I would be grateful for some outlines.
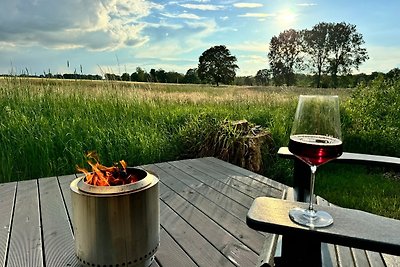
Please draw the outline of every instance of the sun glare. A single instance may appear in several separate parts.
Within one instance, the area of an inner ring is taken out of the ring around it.
[[[293,24],[295,21],[297,16],[293,11],[289,10],[283,10],[283,11],[278,13],[277,18],[278,18],[278,22],[282,25],[288,26]]]

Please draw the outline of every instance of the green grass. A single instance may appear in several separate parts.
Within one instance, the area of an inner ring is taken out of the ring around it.
[[[0,182],[4,182],[76,173],[76,165],[85,166],[85,152],[96,150],[102,163],[106,166],[123,159],[131,166],[195,156],[189,153],[191,146],[196,144],[196,129],[210,127],[207,119],[212,118],[217,121],[246,119],[250,122],[268,128],[272,135],[275,150],[281,146],[286,146],[299,93],[300,94],[339,94],[343,103],[342,116],[345,121],[343,131],[349,141],[345,146],[356,150],[358,132],[349,126],[356,110],[347,111],[346,105],[354,91],[349,89],[320,89],[277,87],[253,87],[159,84],[100,81],[82,81],[8,78],[0,80]],[[382,173],[370,173],[362,168],[358,169],[344,166],[340,168],[333,168],[325,175],[322,170],[317,176],[317,192],[332,202],[344,206],[354,207],[399,218],[399,196],[400,182],[382,178]],[[264,160],[266,167],[265,175],[290,184],[291,169],[290,164],[278,159],[276,155],[268,154]],[[375,147],[385,145],[377,143],[375,139]]]
[[[321,167],[317,174],[316,183],[316,194],[321,196],[340,206],[363,210],[389,217],[400,219],[400,181],[392,178],[396,176],[389,177],[382,175],[382,170],[378,168],[367,168],[363,166],[357,166],[345,164],[338,164],[332,163]]]

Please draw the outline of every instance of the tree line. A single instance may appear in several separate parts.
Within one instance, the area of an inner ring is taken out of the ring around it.
[[[178,72],[152,68],[149,72],[138,66],[135,72],[119,75],[112,73],[104,73],[104,79],[111,80],[142,82],[175,83],[189,83],[193,84],[206,83],[216,84],[257,85],[293,86],[292,85],[311,87],[354,87],[361,82],[369,82],[379,75],[399,77],[399,69],[395,68],[386,74],[375,72],[369,75],[363,74],[352,75],[352,70],[357,70],[362,63],[369,59],[367,51],[363,46],[364,42],[362,34],[358,33],[355,26],[344,22],[338,23],[331,23],[321,22],[311,28],[297,31],[293,29],[286,30],[271,38],[267,55],[269,67],[257,71],[255,76],[236,77],[237,64],[237,58],[223,45],[214,46],[206,50],[200,55],[198,66],[190,69],[184,74]],[[81,65],[81,75],[76,72],[72,74],[59,74],[53,75],[49,72],[43,75],[47,78],[82,79],[102,79],[100,75],[83,75]]]
[[[268,56],[271,73],[275,84],[279,85],[284,84],[293,86],[296,82],[295,72],[299,73],[303,72],[313,74],[316,80],[316,87],[321,87],[321,79],[323,75],[329,75],[331,79],[331,83],[332,87],[337,87],[338,83],[338,75],[350,75],[353,69],[357,69],[364,62],[369,59],[366,48],[362,47],[364,43],[362,35],[356,31],[356,26],[345,22],[337,23],[329,23],[321,22],[308,31],[308,29],[297,31],[293,29],[286,30],[277,36],[272,37],[269,46],[269,51]]]

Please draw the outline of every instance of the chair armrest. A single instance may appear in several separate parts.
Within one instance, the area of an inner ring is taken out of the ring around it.
[[[307,203],[288,201],[266,197],[258,197],[254,201],[247,215],[246,222],[253,229],[266,232],[288,235],[302,236],[322,242],[335,244],[386,253],[400,256],[400,235],[398,235],[398,229],[400,229],[400,221],[357,210],[328,206],[330,207],[315,205],[315,210],[324,210],[331,214],[334,219],[333,225],[325,228],[310,229],[310,228],[301,226],[291,221],[288,214],[290,209],[296,207],[307,208]]]

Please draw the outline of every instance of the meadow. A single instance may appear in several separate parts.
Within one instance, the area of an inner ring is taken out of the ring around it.
[[[123,159],[131,166],[163,161],[194,157],[191,147],[196,144],[196,131],[208,129],[211,117],[214,122],[231,121],[245,119],[270,131],[273,141],[272,151],[276,151],[280,146],[286,146],[297,101],[298,94],[338,94],[341,99],[341,111],[344,139],[344,147],[346,151],[399,156],[399,140],[398,121],[393,114],[399,107],[398,84],[389,84],[385,81],[378,81],[371,87],[366,86],[355,89],[319,89],[291,87],[262,87],[190,85],[121,82],[109,81],[86,81],[39,79],[5,78],[0,80],[0,182],[13,181],[75,173],[77,166],[87,166],[85,153],[96,150],[103,165],[110,165]],[[316,192],[335,204],[362,209],[400,219],[400,182],[396,175],[384,170],[340,165],[340,169],[328,163],[317,176]],[[265,156],[265,175],[282,182],[290,184],[291,164],[286,160],[279,159],[272,153]],[[394,101],[394,106],[383,101]],[[384,103],[384,107],[377,110]]]

